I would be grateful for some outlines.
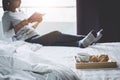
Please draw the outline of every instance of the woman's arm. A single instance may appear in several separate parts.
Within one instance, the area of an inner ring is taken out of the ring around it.
[[[28,25],[28,24],[30,21],[26,19],[22,21],[14,27],[15,33],[17,33],[20,29],[26,25]]]

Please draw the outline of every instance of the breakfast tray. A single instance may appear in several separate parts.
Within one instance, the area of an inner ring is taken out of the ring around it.
[[[117,68],[117,62],[112,58],[110,58],[111,60],[107,62],[77,62],[75,57],[75,65],[76,69],[86,69],[99,68]]]

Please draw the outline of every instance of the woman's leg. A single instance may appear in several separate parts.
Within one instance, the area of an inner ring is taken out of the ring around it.
[[[42,36],[38,36],[25,40],[25,41],[33,43],[37,43],[47,46],[74,46],[83,48],[87,47],[95,42],[95,41],[100,39],[99,36],[100,35],[96,35],[98,34],[93,30],[91,31],[85,36],[70,35],[61,33],[62,32],[55,31]],[[100,32],[101,34],[101,31]]]
[[[79,41],[85,37],[83,36],[78,36],[72,35],[64,34],[58,31],[55,31],[51,32],[45,35],[41,36],[37,36],[30,39],[25,40],[28,42],[34,43],[38,43],[46,46],[78,46],[78,41]]]

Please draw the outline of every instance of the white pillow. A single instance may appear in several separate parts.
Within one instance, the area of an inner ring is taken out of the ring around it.
[[[16,49],[16,47],[8,44],[0,44],[0,55],[6,55],[11,56],[15,53]]]
[[[35,51],[39,50],[42,46],[41,44],[31,43],[30,43],[23,41],[15,41],[10,44],[15,46],[16,48],[17,46],[17,50],[19,48],[23,48],[27,50],[30,50]]]
[[[8,44],[9,42],[1,40],[0,39],[0,44]]]
[[[31,66],[32,64],[28,62],[21,58],[19,58],[15,56],[0,56],[0,67],[3,68],[9,69],[9,71],[16,70],[31,70],[32,69]]]

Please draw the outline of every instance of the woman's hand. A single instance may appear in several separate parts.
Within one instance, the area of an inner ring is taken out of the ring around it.
[[[36,12],[31,16],[30,17],[29,19],[28,17],[28,21],[31,22],[41,22],[43,20],[42,16],[44,15]]]

